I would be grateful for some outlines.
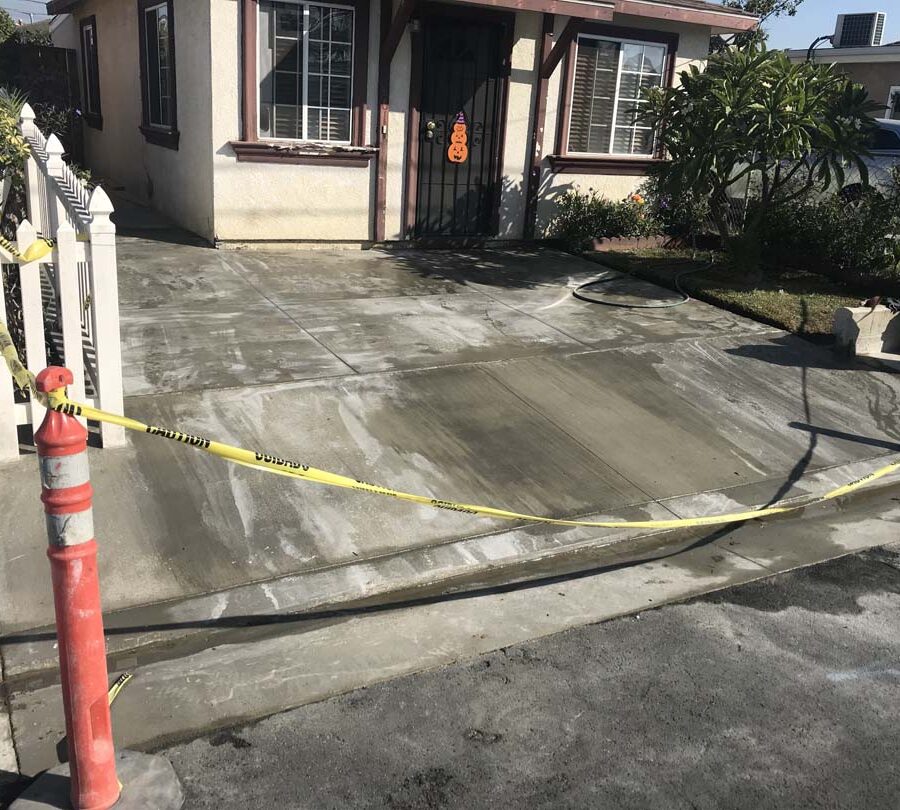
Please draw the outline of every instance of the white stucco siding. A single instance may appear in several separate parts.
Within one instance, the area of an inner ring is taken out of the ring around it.
[[[611,199],[621,199],[637,190],[646,179],[642,175],[631,175],[555,173],[550,170],[549,162],[545,157],[542,163],[541,192],[538,203],[537,235],[546,235],[555,212],[556,200],[560,195],[571,189],[587,190],[592,189]],[[704,65],[709,54],[710,29],[706,27],[664,20],[656,20],[625,15],[615,15],[614,25],[658,31],[673,32],[679,35],[678,47],[675,59],[675,84],[679,83],[678,74],[690,64]],[[549,81],[543,155],[557,154],[561,146],[558,142],[558,124],[562,100],[561,95],[562,76],[565,69],[565,58],[557,67]],[[555,30],[557,34],[562,31],[568,18],[562,17],[556,19]]]
[[[409,110],[412,45],[408,28],[402,38],[393,57],[390,78],[390,110],[388,116],[385,222],[385,239],[397,240],[405,237],[404,213],[406,204],[407,160],[407,118]]]
[[[364,241],[372,238],[372,208],[374,204],[376,162],[374,158],[364,167],[238,162],[229,143],[240,139],[242,81],[240,65],[241,46],[240,5],[236,0],[212,0],[213,109],[212,122],[215,228],[217,239],[247,241],[253,240]],[[373,112],[376,108],[378,2],[371,3],[367,93],[366,132],[370,143],[373,136]]]
[[[530,164],[530,150],[534,95],[537,90],[535,79],[542,27],[542,14],[530,12],[520,12],[515,15],[514,37],[511,56],[505,131],[506,135],[503,153],[499,226],[499,238],[521,239],[523,235],[527,175]]]
[[[102,130],[84,126],[85,156],[87,165],[108,190],[122,192],[161,211],[176,222],[208,239],[213,237],[212,194],[209,0],[174,0],[177,119],[180,138],[178,150],[147,143],[139,129],[141,122],[141,87],[137,4],[118,0],[89,0],[75,9],[71,26],[66,26],[58,44],[80,50],[77,32],[74,43],[70,41],[81,20],[91,15],[96,15],[101,106],[103,121]]]

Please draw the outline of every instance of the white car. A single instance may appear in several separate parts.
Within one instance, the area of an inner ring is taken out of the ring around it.
[[[870,155],[863,159],[869,171],[869,183],[874,188],[886,192],[895,182],[891,171],[895,167],[900,167],[900,120],[881,118],[875,120],[877,127],[872,134],[868,148]],[[841,193],[845,198],[860,194],[862,187],[858,170],[854,167],[846,172],[845,182]]]

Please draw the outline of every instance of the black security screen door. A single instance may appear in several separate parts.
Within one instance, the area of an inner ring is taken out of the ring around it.
[[[500,119],[505,89],[508,39],[506,24],[490,19],[439,15],[429,15],[423,20],[422,67],[415,233],[417,237],[493,235],[496,231],[496,211],[498,203],[498,161],[501,132]]]

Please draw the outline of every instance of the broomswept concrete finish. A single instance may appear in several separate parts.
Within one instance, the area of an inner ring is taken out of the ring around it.
[[[275,251],[214,251],[163,231],[155,239],[121,237],[119,249],[127,413],[138,418],[434,497],[489,504],[545,515],[661,516],[756,504],[806,491],[800,477],[819,472],[841,483],[879,466],[898,436],[898,378],[842,364],[825,349],[696,301],[672,309],[624,310],[578,301],[570,287],[605,272],[596,265],[550,250],[412,253]],[[534,551],[585,539],[577,533],[545,527],[520,531],[507,523],[298,482],[237,467],[170,441],[131,434],[126,449],[91,453],[104,600],[108,610],[197,596],[292,575],[347,568],[343,584],[354,584],[359,598],[384,589],[384,579],[361,565],[393,558],[392,580],[403,569],[427,576],[438,550],[476,536],[497,535],[481,558],[507,563]],[[0,629],[4,634],[52,622],[36,464],[28,457],[1,467]],[[639,294],[665,298],[669,293],[637,283]],[[473,558],[461,550],[453,563],[464,570]]]
[[[654,519],[731,511],[830,490],[882,466],[898,446],[898,378],[849,365],[805,341],[697,302],[670,309],[624,311],[573,299],[571,287],[607,271],[554,251],[399,254],[374,252],[214,251],[161,231],[158,239],[120,238],[120,268],[127,413],[145,421],[207,436],[414,492],[559,517]],[[697,539],[648,531],[525,526],[298,482],[235,466],[164,439],[130,434],[128,448],[91,453],[102,583],[113,669],[139,667],[147,687],[122,698],[124,744],[140,744],[270,712],[368,682],[493,647],[465,643],[480,635],[493,646],[546,631],[513,612],[491,637],[460,613],[455,630],[440,626],[453,611],[443,604],[425,611],[440,642],[420,656],[420,626],[383,620],[377,657],[356,656],[377,625],[339,621],[352,635],[338,638],[327,627],[331,608],[519,579],[677,549]],[[0,632],[18,754],[25,773],[51,763],[59,714],[52,616],[36,463],[28,458],[1,467]],[[743,550],[705,547],[687,553],[677,583],[648,594],[657,572],[636,580],[615,571],[564,620],[575,623],[638,608],[643,599],[672,599],[882,542],[895,528],[894,503],[885,497],[871,516],[794,531],[787,539],[755,534]],[[297,611],[319,613],[324,635],[283,633]],[[612,274],[619,288],[648,301],[672,298],[668,292]],[[524,616],[531,609],[524,596],[514,604]],[[410,644],[391,647],[399,632]],[[629,595],[607,599],[619,587]]]

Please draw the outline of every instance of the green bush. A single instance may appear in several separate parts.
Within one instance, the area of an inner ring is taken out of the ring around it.
[[[551,234],[565,241],[572,250],[586,249],[594,238],[639,237],[661,233],[660,225],[650,213],[642,195],[634,194],[620,201],[609,200],[590,188],[586,193],[573,189],[560,196],[557,205],[557,212],[551,224]]]
[[[647,215],[656,222],[661,232],[680,240],[689,241],[700,234],[707,233],[712,229],[710,218],[710,207],[706,199],[689,191],[674,196],[662,190],[657,179],[651,176],[639,189],[639,194],[645,199]]]
[[[851,193],[835,194],[813,201],[797,200],[774,207],[763,214],[761,234],[764,257],[767,262],[809,271],[848,281],[900,283],[900,169],[895,167],[893,188],[856,188]]]

